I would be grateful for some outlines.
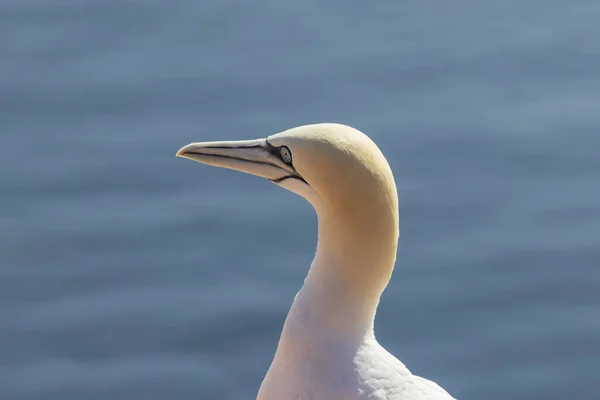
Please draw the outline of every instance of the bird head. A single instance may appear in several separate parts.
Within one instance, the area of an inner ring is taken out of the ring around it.
[[[325,209],[339,213],[368,216],[372,210],[387,208],[394,212],[397,208],[397,192],[393,176],[388,163],[380,150],[371,139],[361,132],[346,125],[326,123],[296,127],[261,139],[238,141],[197,142],[186,145],[177,152],[177,156],[214,166],[236,170],[268,179],[275,184],[304,197],[319,211]]]

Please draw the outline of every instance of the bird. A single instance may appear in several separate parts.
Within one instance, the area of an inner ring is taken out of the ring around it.
[[[318,235],[316,252],[301,289],[297,292],[284,323],[274,356],[258,391],[257,400],[455,400],[448,392],[432,381],[415,375],[399,360],[378,343],[374,333],[374,320],[380,298],[390,279],[394,268],[400,231],[398,194],[391,167],[380,149],[368,136],[357,129],[338,123],[318,123],[295,127],[257,140],[198,142],[186,145],[177,152],[177,156],[205,164],[239,171],[267,179],[275,184],[301,196],[312,205],[317,215]]]

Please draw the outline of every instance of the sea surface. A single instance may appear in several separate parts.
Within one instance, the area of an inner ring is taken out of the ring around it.
[[[316,245],[316,217],[306,201],[262,179],[174,158],[178,148],[193,141],[259,138],[308,122],[341,122],[365,131],[378,143],[394,170],[401,202],[401,235],[396,272],[382,299],[375,324],[379,341],[416,373],[436,381],[460,400],[572,400],[600,398],[600,4],[597,0],[393,1],[159,0],[0,0],[0,400],[254,399],[275,350],[284,317],[306,273]]]

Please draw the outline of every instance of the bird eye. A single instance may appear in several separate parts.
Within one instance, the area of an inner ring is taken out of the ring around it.
[[[280,150],[280,154],[282,159],[285,163],[290,164],[292,163],[292,156],[291,152],[289,148],[285,146],[282,146]]]

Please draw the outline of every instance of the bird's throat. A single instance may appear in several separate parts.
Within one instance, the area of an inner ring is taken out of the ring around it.
[[[372,334],[374,319],[380,297],[390,278],[395,263],[398,235],[397,216],[382,216],[383,221],[369,220],[365,221],[355,220],[353,225],[344,224],[340,224],[330,215],[319,215],[319,239],[316,254],[303,286],[296,297],[287,318],[284,333],[293,331],[293,337],[298,340],[326,337],[330,342],[334,337],[343,340],[359,340],[366,335]]]

